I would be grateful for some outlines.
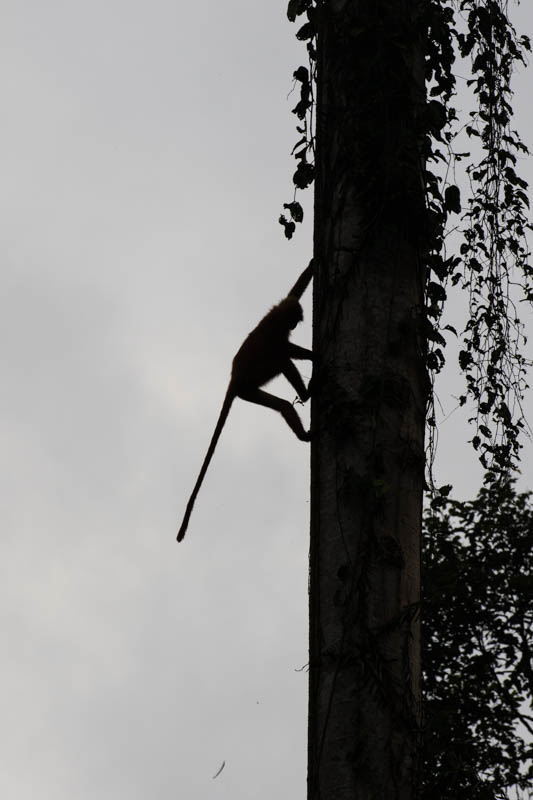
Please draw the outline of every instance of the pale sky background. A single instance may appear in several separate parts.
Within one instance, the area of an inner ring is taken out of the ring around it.
[[[284,295],[312,254],[309,223],[287,244],[277,220],[282,203],[291,198],[291,148],[296,139],[291,75],[305,57],[285,16],[286,2],[150,0],[0,0],[1,218],[2,285],[0,314],[3,387],[0,397],[2,457],[0,612],[2,616],[0,706],[0,797],[19,800],[175,800],[270,800],[274,796],[305,798],[307,677],[297,670],[307,662],[308,446],[296,440],[276,414],[240,402],[234,406],[192,517],[186,541],[178,547],[174,537],[220,409],[234,352],[265,311]],[[465,441],[472,436],[455,413],[441,428],[438,481],[454,483],[457,497],[474,496],[481,474]],[[532,146],[531,73],[517,78],[517,123]],[[438,389],[444,415],[452,411],[459,388],[451,383]],[[533,12],[526,4],[513,11],[517,25],[532,34]],[[532,446],[526,446],[522,488],[533,487]],[[296,329],[294,341],[310,345],[309,291],[306,324]],[[294,393],[279,380],[278,390],[291,399]],[[531,161],[523,173],[533,181]],[[226,768],[212,780],[224,759]]]

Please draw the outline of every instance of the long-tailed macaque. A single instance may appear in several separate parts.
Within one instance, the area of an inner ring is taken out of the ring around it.
[[[303,272],[285,298],[270,311],[247,337],[235,356],[233,361],[231,377],[219,418],[197,480],[187,505],[183,521],[177,536],[178,543],[184,538],[195,501],[233,401],[237,397],[250,402],[262,405],[280,412],[297,437],[303,441],[310,441],[310,432],[306,432],[296,411],[290,402],[261,390],[262,386],[282,373],[293,386],[302,402],[309,398],[310,393],[292,359],[313,359],[312,351],[289,342],[290,333],[303,318],[303,312],[299,301],[312,278],[313,266],[313,260]]]

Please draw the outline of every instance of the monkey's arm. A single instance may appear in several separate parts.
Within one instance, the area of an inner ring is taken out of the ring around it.
[[[308,266],[302,273],[292,288],[287,295],[300,299],[312,279],[313,273],[314,260],[312,258]]]
[[[308,349],[289,342],[289,358],[294,359],[302,359],[313,360],[313,355],[312,351]]]
[[[304,403],[311,397],[310,385],[306,387],[302,378],[297,368],[293,362],[289,360],[283,370],[283,374],[296,391],[301,402]]]

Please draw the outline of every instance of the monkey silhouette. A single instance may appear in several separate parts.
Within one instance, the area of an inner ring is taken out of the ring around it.
[[[312,278],[313,272],[313,260],[311,260],[285,298],[271,309],[246,338],[234,357],[230,380],[215,429],[195,485],[188,502],[183,520],[177,536],[177,542],[183,541],[196,499],[234,399],[238,398],[279,411],[298,439],[309,442],[311,434],[304,429],[298,413],[290,402],[264,391],[260,388],[277,376],[283,374],[295,389],[301,401],[305,402],[310,397],[310,388],[306,387],[293,359],[313,359],[312,351],[292,343],[289,339],[291,332],[303,318],[303,311],[299,301]]]

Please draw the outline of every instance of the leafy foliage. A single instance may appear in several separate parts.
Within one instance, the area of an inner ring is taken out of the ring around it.
[[[425,710],[426,720],[422,800],[454,800],[465,797],[475,800],[497,800],[510,797],[530,797],[533,784],[533,718],[530,711],[533,698],[533,511],[530,494],[517,494],[511,480],[484,486],[474,501],[461,503],[440,495],[425,520],[423,639]]]
[[[525,340],[517,308],[520,299],[533,300],[533,272],[524,235],[529,228],[527,184],[517,171],[519,157],[528,151],[512,126],[511,75],[530,49],[529,38],[517,34],[507,14],[508,0],[424,0],[421,37],[425,44],[427,99],[422,121],[420,157],[425,165],[427,250],[424,256],[427,275],[424,335],[427,343],[427,366],[433,381],[445,364],[446,331],[460,339],[459,366],[465,377],[465,389],[459,404],[473,403],[474,436],[471,441],[485,469],[487,482],[516,464],[520,452],[520,434],[524,426],[521,404],[526,388],[526,370],[529,365],[520,350]],[[309,64],[293,72],[300,89],[300,100],[292,111],[297,117],[299,138],[292,152],[298,163],[293,176],[295,196],[279,219],[289,240],[304,216],[295,194],[313,183],[315,144],[313,120],[319,22],[324,0],[290,0],[287,11],[289,20],[298,24],[297,38],[306,43]],[[451,287],[458,285],[469,293],[470,309],[464,330],[458,332],[442,319]],[[458,78],[454,67],[459,58],[461,75],[471,67],[468,83],[475,107],[464,120],[454,106]],[[431,401],[428,416],[431,463],[434,451],[435,414]],[[464,131],[473,153],[456,151],[455,145]],[[451,232],[460,233],[462,240],[450,253],[449,240]]]
[[[526,183],[515,171],[519,155],[528,153],[517,132],[511,129],[511,78],[517,62],[525,63],[525,53],[531,49],[528,37],[518,36],[508,17],[506,0],[445,0],[428,4],[429,47],[428,56],[430,96],[437,97],[446,111],[447,120],[439,136],[432,131],[433,141],[426,154],[427,162],[443,162],[448,174],[454,174],[459,161],[467,160],[464,172],[470,190],[462,216],[462,241],[457,255],[446,256],[447,222],[450,213],[460,213],[459,189],[453,183],[447,186],[442,197],[440,175],[427,169],[427,182],[432,235],[431,270],[443,285],[459,285],[469,293],[470,307],[459,354],[459,365],[466,377],[466,390],[459,400],[462,406],[472,399],[476,410],[470,420],[477,426],[472,442],[486,471],[487,480],[515,465],[520,449],[519,436],[523,426],[520,404],[526,388],[526,360],[520,352],[524,339],[516,304],[519,292],[513,297],[511,287],[516,272],[525,300],[533,300],[533,271],[529,263],[525,233],[528,228]],[[460,120],[452,104],[456,83],[453,65],[457,56],[471,61],[471,78],[467,81],[477,108],[469,113],[467,122]],[[454,141],[464,126],[474,154],[453,152]],[[427,313],[435,329],[439,327],[443,306],[430,301]],[[439,142],[445,145],[446,153],[438,147]]]

